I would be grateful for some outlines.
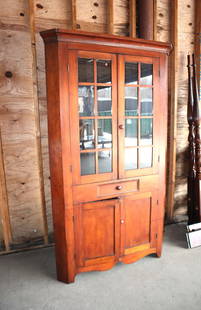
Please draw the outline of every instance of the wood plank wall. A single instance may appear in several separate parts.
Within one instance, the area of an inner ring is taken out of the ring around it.
[[[135,0],[115,0],[111,1],[101,0],[42,0],[34,1],[11,0],[2,2],[0,13],[1,64],[0,69],[0,124],[2,144],[2,163],[5,174],[5,180],[0,184],[6,184],[6,195],[7,205],[1,203],[0,208],[5,210],[9,216],[7,227],[11,231],[8,243],[5,239],[5,228],[2,224],[2,212],[0,212],[0,242],[3,251],[11,251],[20,247],[24,247],[51,242],[52,225],[49,166],[48,151],[47,118],[45,77],[44,49],[43,42],[39,35],[39,31],[55,27],[60,28],[77,29],[100,32],[108,32],[119,35],[130,35],[135,38],[136,32],[136,19]],[[178,49],[177,53],[178,59],[178,76],[176,81],[178,89],[177,104],[177,140],[175,178],[174,211],[173,215],[177,218],[186,213],[186,163],[187,129],[186,114],[187,92],[186,54],[194,50],[194,6],[195,0],[178,0]],[[154,22],[153,30],[155,39],[161,41],[169,41],[171,17],[169,4],[170,0],[153,0],[154,6],[154,12],[153,16]],[[170,203],[169,209],[174,208]]]

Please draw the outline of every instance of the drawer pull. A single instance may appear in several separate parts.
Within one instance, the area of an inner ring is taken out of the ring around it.
[[[117,190],[121,190],[122,188],[123,187],[119,185],[117,186],[116,187]]]
[[[124,224],[125,221],[122,219],[120,221],[121,224]]]

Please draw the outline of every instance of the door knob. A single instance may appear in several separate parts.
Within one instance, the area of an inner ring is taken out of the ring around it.
[[[125,128],[123,124],[120,124],[119,127],[119,129],[124,129]]]
[[[123,187],[119,185],[117,186],[116,187],[117,190],[121,190],[122,188]]]

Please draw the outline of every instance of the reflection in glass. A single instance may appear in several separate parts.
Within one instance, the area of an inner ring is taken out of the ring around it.
[[[110,119],[99,119],[98,122],[98,148],[111,148],[112,146],[112,120]]]
[[[141,63],[141,71],[140,84],[143,85],[152,85],[153,81],[153,64],[149,64]]]
[[[138,82],[138,65],[139,64],[135,63],[126,62],[125,65],[125,83],[128,84],[137,84]]]
[[[125,119],[125,146],[137,146],[137,119]]]
[[[153,109],[152,92],[152,88],[140,88],[141,107],[141,115],[146,116],[154,115],[153,114]]]
[[[148,147],[144,148],[143,147],[139,149],[139,156],[140,168],[147,168],[152,167],[153,150],[153,148],[152,147]]]
[[[128,116],[134,116],[138,115],[138,89],[135,87],[125,87],[125,115]]]
[[[98,154],[98,169],[99,173],[104,173],[111,172],[112,170],[112,154],[111,150],[106,150],[108,151],[99,151]]]
[[[125,148],[125,169],[128,170],[137,169],[137,148]]]
[[[97,87],[97,92],[98,110],[98,115],[101,116],[111,116],[112,114],[112,102],[111,91],[111,87]]]
[[[97,60],[97,83],[111,83],[111,61],[109,60]]]
[[[94,115],[94,87],[92,86],[80,86],[78,89],[78,97],[79,111],[79,115],[82,116],[89,116]]]
[[[83,150],[87,149],[91,149],[95,148],[95,135],[94,124],[94,120],[89,120],[91,119],[83,120],[83,119],[79,121],[80,142],[80,149]]]
[[[80,163],[81,171],[81,175],[84,175],[95,174],[95,153],[93,152],[91,153],[80,153]]]
[[[152,129],[153,120],[151,119],[141,119],[140,122],[140,145],[152,145],[153,139],[153,127]]]
[[[93,59],[82,58],[78,58],[78,82],[94,82],[94,64]]]

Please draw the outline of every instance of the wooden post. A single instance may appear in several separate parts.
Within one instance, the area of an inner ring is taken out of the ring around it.
[[[200,99],[201,97],[201,74],[200,76],[201,68],[201,17],[200,19],[201,13],[201,1],[195,1],[195,46],[195,59],[197,70],[197,75],[198,87],[200,91]]]
[[[11,233],[10,219],[9,216],[8,202],[6,186],[5,175],[4,165],[3,158],[3,153],[1,135],[1,131],[0,134],[0,217],[2,222],[3,238],[4,238],[5,250],[8,251],[10,250]]]
[[[40,121],[39,104],[38,95],[38,91],[37,87],[38,83],[37,74],[37,62],[36,47],[35,24],[35,13],[34,0],[29,0],[29,22],[30,28],[31,44],[32,64],[32,68],[33,90],[34,107],[35,117],[36,137],[37,149],[37,158],[39,173],[39,178],[40,196],[41,208],[43,220],[44,239],[44,243],[47,244],[48,242],[48,229],[46,211],[45,195],[44,186],[43,166],[42,149],[41,142]]]
[[[139,37],[147,40],[153,40],[154,36],[154,0],[140,0],[139,3],[139,10],[138,14],[139,22]]]
[[[157,37],[157,0],[154,0],[153,3],[153,40],[158,40]]]
[[[72,13],[71,18],[72,29],[74,30],[77,29],[77,19],[76,4],[76,0],[71,0],[71,15]]]
[[[187,117],[189,128],[188,143],[189,141],[189,148],[188,155],[189,153],[188,162],[188,190],[187,194],[188,216],[188,223],[189,225],[194,223],[195,213],[196,208],[195,189],[195,178],[196,174],[195,165],[195,143],[194,122],[194,117],[193,113],[194,103],[194,97],[193,92],[192,77],[191,62],[190,55],[187,56],[188,63],[187,68],[188,66],[188,102]]]
[[[107,3],[107,32],[110,34],[114,34],[114,1],[112,0],[108,0]]]
[[[196,75],[196,71],[195,58],[193,53],[193,93],[194,99],[193,114],[193,118],[195,134],[195,166],[196,170],[195,189],[195,195],[194,199],[196,199],[196,203],[195,214],[194,223],[196,223],[201,222],[201,113],[199,97],[198,90],[198,85]]]
[[[178,82],[177,84],[178,77],[178,0],[170,0],[170,23],[171,27],[170,32],[170,40],[173,45],[173,50],[170,57],[170,69],[169,73],[170,77],[169,94],[169,128],[168,147],[168,151],[167,158],[168,162],[167,177],[167,204],[166,215],[169,222],[173,221],[174,201],[175,182],[176,168],[176,148],[177,126],[177,110],[178,88]]]
[[[136,36],[136,0],[130,0],[129,3],[129,36],[133,38],[137,37]]]

